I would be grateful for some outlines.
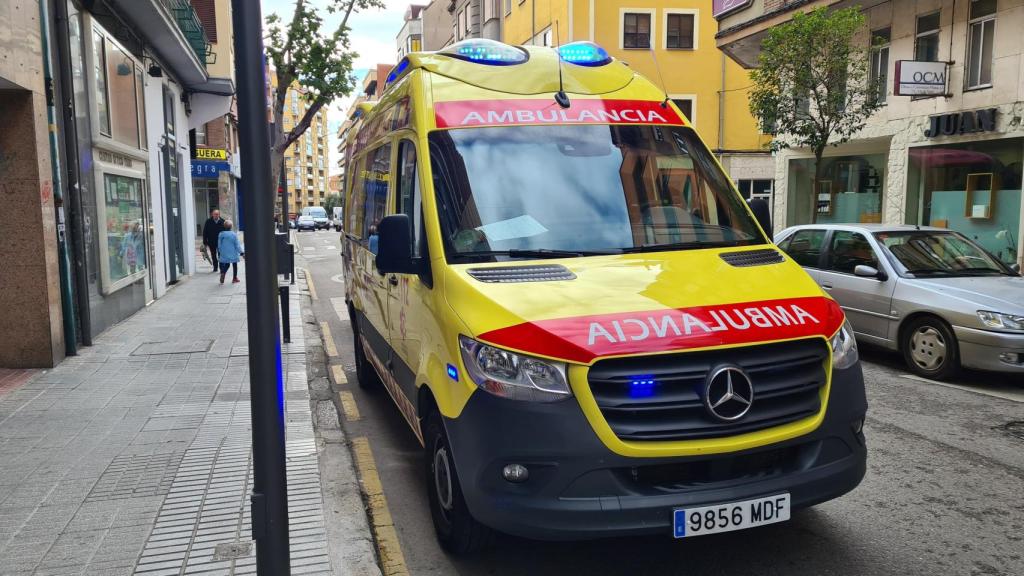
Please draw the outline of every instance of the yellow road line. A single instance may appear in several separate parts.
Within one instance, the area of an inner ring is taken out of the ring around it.
[[[330,367],[332,379],[335,385],[343,385],[347,384],[347,378],[341,366],[339,365],[333,365]]]
[[[314,283],[313,278],[308,268],[303,268],[304,275],[307,283],[307,287],[310,294],[312,300],[318,300],[318,298]]]
[[[339,395],[340,402],[347,421],[357,421],[361,419],[361,416],[352,393],[348,391],[341,391]]]
[[[329,326],[327,322],[320,322],[321,329],[325,346],[325,351],[329,357],[338,357],[338,351],[332,336]]]
[[[352,444],[358,472],[368,504],[382,570],[383,576],[405,576],[409,573],[383,489],[368,439],[364,437],[354,438]]]

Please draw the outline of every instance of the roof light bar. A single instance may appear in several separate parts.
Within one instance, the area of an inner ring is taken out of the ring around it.
[[[391,70],[386,79],[385,85],[390,85],[401,76],[402,76],[409,67],[409,58],[404,58]]]
[[[480,64],[501,66],[521,64],[529,59],[528,53],[520,48],[493,40],[480,38],[465,40],[457,43],[440,52],[440,54]]]
[[[612,58],[606,50],[600,46],[592,42],[586,41],[581,41],[563,45],[557,48],[560,58],[564,61],[576,65],[593,67],[606,65],[611,62]]]

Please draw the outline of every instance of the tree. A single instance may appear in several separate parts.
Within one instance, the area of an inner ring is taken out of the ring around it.
[[[340,194],[336,193],[333,193],[326,196],[324,203],[324,207],[328,214],[333,214],[333,208],[342,206],[342,199]]]
[[[864,127],[867,120],[879,107],[877,82],[870,77],[870,54],[874,48],[870,43],[858,41],[857,36],[865,27],[865,17],[857,6],[829,12],[825,7],[805,13],[797,13],[791,21],[770,29],[762,45],[758,68],[750,73],[754,84],[750,94],[750,109],[764,132],[777,134],[771,146],[774,151],[796,145],[809,148],[814,152],[815,162],[811,196],[811,223],[816,222],[818,211],[818,194],[822,168],[822,156],[827,147],[844,143]]]
[[[352,65],[357,54],[351,50],[348,23],[352,14],[371,8],[384,8],[383,0],[325,0],[327,12],[341,14],[341,19],[336,29],[329,33],[325,32],[323,18],[315,7],[310,7],[310,0],[296,0],[293,16],[287,27],[275,13],[267,17],[267,31],[266,52],[277,78],[278,89],[272,101],[273,125],[271,137],[272,194],[280,181],[281,169],[285,151],[304,134],[319,111],[337,97],[348,96],[356,86],[352,74]],[[288,89],[295,81],[304,88],[303,96],[307,105],[304,116],[286,133],[283,124],[284,111]]]

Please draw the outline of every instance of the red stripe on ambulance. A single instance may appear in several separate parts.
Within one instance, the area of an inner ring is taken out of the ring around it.
[[[583,363],[605,356],[660,352],[791,339],[816,336],[831,337],[842,325],[845,318],[841,308],[832,300],[821,296],[740,303],[575,317],[529,322],[495,330],[480,335],[480,339],[495,345],[531,353]]]
[[[482,126],[565,124],[636,124],[685,125],[683,120],[670,106],[662,107],[660,102],[633,100],[607,100],[574,98],[569,108],[563,109],[552,99],[529,99],[483,100],[440,102],[434,104],[437,128],[452,128]]]

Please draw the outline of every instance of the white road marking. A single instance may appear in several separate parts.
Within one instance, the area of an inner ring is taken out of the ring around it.
[[[333,245],[328,245],[327,244],[326,249],[331,250],[336,250],[337,248],[337,246]]]
[[[330,278],[330,280],[339,283],[344,283],[344,275],[342,274],[336,274]]]
[[[967,386],[933,380],[911,374],[901,374],[899,377],[925,383],[937,385],[1002,399],[1008,400],[1020,403],[1024,403],[1024,387],[1019,390],[1009,390],[988,386],[981,385]]]
[[[315,247],[303,247],[303,250],[306,251],[312,251],[316,249]]]
[[[347,308],[344,297],[331,297],[331,304],[338,317],[343,323],[347,323],[350,321]]]

